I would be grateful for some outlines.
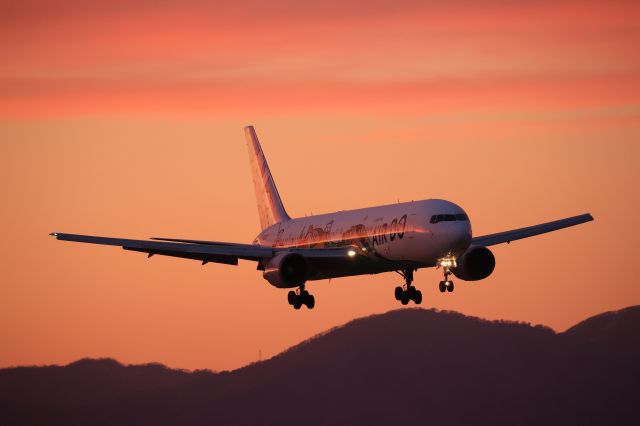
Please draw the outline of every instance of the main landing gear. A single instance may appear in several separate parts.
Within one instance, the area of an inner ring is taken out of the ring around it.
[[[402,271],[395,271],[399,274],[405,279],[405,285],[401,287],[399,286],[395,288],[395,299],[399,301],[406,306],[411,299],[415,304],[421,304],[422,300],[422,293],[413,286],[411,284],[413,280],[413,274],[414,270],[410,269],[407,269]]]
[[[313,309],[315,305],[315,300],[314,296],[304,289],[304,285],[301,285],[298,290],[294,291],[289,291],[288,296],[288,303],[294,307],[294,309],[299,310],[303,304],[309,309]]]

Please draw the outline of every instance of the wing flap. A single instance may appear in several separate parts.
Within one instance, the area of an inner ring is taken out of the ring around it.
[[[513,230],[482,236],[472,238],[471,245],[480,246],[488,246],[505,243],[546,233],[577,225],[594,220],[591,214],[580,215],[554,221],[541,224]]]
[[[148,253],[150,257],[157,254],[158,255],[198,260],[205,264],[209,262],[233,265],[238,265],[238,257],[220,255],[216,255],[192,253],[186,253],[173,251],[144,249],[123,246],[124,250]]]

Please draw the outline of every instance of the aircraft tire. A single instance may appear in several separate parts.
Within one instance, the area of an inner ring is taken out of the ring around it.
[[[422,294],[420,290],[416,290],[412,296],[412,299],[416,305],[417,305],[421,304],[422,300]]]
[[[398,286],[395,289],[395,299],[399,301],[402,299],[402,295],[403,291],[402,287]]]
[[[309,294],[306,298],[305,296],[305,305],[306,305],[308,309],[313,309],[315,305],[315,300],[314,296]]]
[[[402,305],[407,305],[410,299],[410,298],[406,291],[403,291],[403,294],[400,301],[401,301]]]
[[[294,305],[296,300],[297,296],[294,291],[289,291],[288,294],[287,298],[288,302],[290,305]]]
[[[449,285],[447,287],[447,291],[452,292],[454,291],[454,285],[453,281],[449,281]]]
[[[302,304],[302,303],[299,299],[295,301],[293,305],[294,309],[299,310],[301,308]]]
[[[444,293],[446,290],[446,288],[445,281],[440,281],[439,286],[439,288],[440,292]]]

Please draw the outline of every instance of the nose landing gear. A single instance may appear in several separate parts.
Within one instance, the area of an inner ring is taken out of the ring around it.
[[[450,269],[452,267],[456,267],[457,265],[455,258],[443,258],[438,261],[438,266],[443,267],[444,275],[444,280],[439,282],[439,288],[440,292],[453,292],[454,288],[454,282],[448,279],[452,272]]]
[[[288,296],[288,303],[294,307],[294,309],[299,310],[303,304],[309,309],[313,309],[315,305],[315,300],[314,296],[304,289],[304,285],[302,285],[295,291],[289,291]]]
[[[395,299],[399,301],[406,306],[411,299],[415,304],[421,304],[422,300],[422,295],[421,291],[417,289],[413,286],[411,284],[413,280],[413,274],[414,270],[410,269],[400,271],[395,271],[399,274],[405,279],[405,285],[401,287],[399,286],[395,288]]]
[[[445,277],[445,280],[439,282],[439,288],[440,292],[444,292],[448,291],[449,292],[453,292],[454,288],[454,284],[453,281],[448,280],[447,281]]]

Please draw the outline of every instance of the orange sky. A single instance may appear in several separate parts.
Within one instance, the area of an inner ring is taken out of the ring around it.
[[[317,309],[294,311],[286,302],[286,292],[271,287],[248,261],[236,267],[129,253],[116,248],[57,242],[46,234],[53,231],[142,238],[156,236],[250,242],[259,230],[242,126],[255,124],[288,212],[294,216],[429,197],[447,198],[466,208],[478,235],[591,211],[597,221],[575,228],[495,248],[497,268],[485,282],[457,283],[454,294],[438,292],[439,270],[420,270],[415,283],[424,292],[423,306],[457,310],[469,315],[544,323],[561,330],[594,313],[640,303],[640,284],[633,273],[639,236],[640,180],[640,7],[637,2],[479,1],[423,2],[234,2],[234,6],[196,1],[25,1],[0,5],[0,165],[3,235],[0,257],[0,366],[68,362],[84,356],[110,356],[129,363],[158,361],[174,367],[229,369],[272,355],[312,335],[356,317],[398,308],[392,289],[400,282],[394,273],[310,283]]]

